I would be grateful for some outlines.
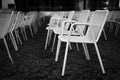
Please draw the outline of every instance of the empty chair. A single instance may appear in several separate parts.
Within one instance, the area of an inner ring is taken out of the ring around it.
[[[30,21],[31,23],[31,19],[28,20],[28,18],[25,14],[24,12],[20,12],[19,19],[19,21],[17,25],[17,28],[20,28],[20,30],[22,34],[24,40],[28,40],[26,32],[26,26],[27,26]],[[30,25],[29,27],[30,31],[32,31],[32,29]],[[31,32],[31,34],[33,37],[33,32]]]
[[[58,17],[58,20],[56,20],[57,18],[54,20],[57,21],[55,26],[51,25],[48,27],[53,29],[50,29],[53,31],[55,35],[54,34],[54,39],[52,47],[52,52],[53,50],[56,37],[56,35],[61,33],[61,25],[63,21],[67,19],[70,20],[71,20],[73,16],[75,11],[72,11],[68,12],[67,18],[65,18]],[[52,36],[50,35],[49,34],[49,29],[48,32],[46,40],[45,49],[47,48],[48,40],[49,36]],[[62,16],[64,17],[64,15]],[[67,25],[69,25],[68,23]],[[54,19],[54,18],[53,17],[53,19]],[[54,22],[53,21],[53,23],[54,23]]]
[[[35,34],[36,32],[37,34],[37,28],[38,20],[37,22],[38,18],[38,12],[36,11],[31,11],[27,13],[26,16],[26,25],[28,25],[30,29],[32,37],[33,36],[32,27]]]
[[[69,43],[90,43],[94,44],[97,54],[100,64],[103,74],[105,73],[105,71],[101,58],[97,44],[98,41],[102,32],[104,26],[108,15],[109,13],[109,11],[107,10],[96,10],[89,23],[81,23],[77,22],[72,24],[69,30],[67,29],[69,32],[69,34],[65,34],[64,32],[65,32],[64,30],[66,29],[62,28],[62,32],[61,33],[58,37],[58,42],[56,54],[56,59],[54,60],[58,61],[59,52],[60,50],[61,42],[66,42],[66,47],[64,59],[63,64],[62,72],[62,76],[64,76],[66,63],[68,53],[68,49]],[[81,26],[77,26],[80,25],[87,25],[88,27],[88,28],[84,34],[81,30]],[[73,35],[72,32],[80,33],[80,35]],[[77,32],[75,31],[74,30],[75,24],[76,26]]]
[[[59,23],[60,25],[60,22],[66,19],[67,12],[58,12],[60,13],[55,13],[52,15],[48,24],[48,27],[46,28],[47,30],[47,35],[46,39],[45,48],[46,49],[48,44],[50,43],[51,36],[53,32],[53,29],[57,27],[58,25]]]
[[[83,10],[78,13],[80,14],[76,13],[78,14],[75,16],[77,18],[76,21],[72,20],[67,20],[63,21],[62,27],[65,27],[63,26],[67,23],[71,23],[72,24],[76,22],[83,23],[89,23],[90,21],[90,17],[92,17],[91,14],[90,10]],[[90,59],[87,47],[88,46],[84,43],[82,43],[85,53],[87,59],[89,60]],[[80,28],[81,33],[82,32],[85,33],[87,26],[85,25],[76,25],[81,27]],[[80,31],[77,30],[80,30],[78,29],[79,27],[77,27],[73,30],[76,31],[71,33],[75,35],[80,35],[80,33],[75,33]],[[78,43],[76,43],[77,48],[79,51]]]
[[[3,39],[4,43],[8,53],[8,55],[12,63],[14,63],[14,62],[11,56],[7,43],[5,37],[7,33],[9,27],[9,23],[11,19],[11,16],[9,15],[13,15],[11,13],[7,12],[2,12],[4,13],[0,13],[0,39]]]

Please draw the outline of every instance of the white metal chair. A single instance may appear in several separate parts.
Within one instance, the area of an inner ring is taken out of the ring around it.
[[[19,18],[17,19],[19,19],[16,26],[18,27],[16,28],[20,28],[22,35],[24,40],[28,40],[28,38],[26,32],[26,27],[28,26],[30,30],[31,35],[33,38],[33,32],[32,27],[36,27],[38,26],[34,26],[33,22],[34,24],[36,16],[35,12],[30,12],[25,15],[25,13],[24,12],[20,12]],[[18,35],[19,35],[17,31],[16,32],[17,35],[16,36],[19,43],[20,42],[22,45],[22,41],[21,41],[19,36]],[[37,28],[33,31],[36,31],[35,34],[37,31]],[[33,28],[33,29],[34,29],[35,28]]]
[[[12,14],[8,12],[3,12],[5,13],[0,13],[0,39],[3,39],[5,46],[7,50],[8,55],[12,63],[14,63],[14,62],[11,56],[7,43],[5,37],[7,33],[9,27],[9,23],[11,19],[11,16]]]
[[[78,13],[80,14],[76,13],[79,15],[74,16],[78,19],[74,19],[78,21],[71,20],[67,20],[63,21],[63,25],[62,23],[63,26],[61,27],[64,27],[65,23],[71,23],[71,25],[76,22],[83,23],[87,23],[88,21],[88,24],[90,20],[88,19],[91,17],[90,12],[91,14],[90,10],[83,10]],[[84,43],[82,43],[82,45],[84,49],[86,57],[88,60],[90,59],[87,47],[88,46]],[[81,27],[80,31],[81,29],[81,33],[82,31],[84,33],[86,29],[86,25],[76,25]],[[76,29],[80,27],[75,27],[77,28],[73,31],[75,31],[74,34],[72,31],[72,34],[76,35],[80,35],[80,33],[76,33],[78,34],[75,33],[79,31],[77,31],[79,29]],[[76,43],[77,48],[79,51],[78,43]],[[57,60],[56,59],[56,61],[57,61]]]
[[[30,29],[32,37],[33,36],[32,27],[35,34],[37,33],[37,26],[38,20],[37,22],[38,18],[38,12],[36,11],[31,11],[27,13],[26,16],[26,25],[28,25]]]
[[[24,40],[28,40],[26,32],[26,27],[29,21],[28,22],[28,18],[23,11],[22,13],[21,11],[19,19],[19,23],[17,24],[17,28],[20,28],[20,30],[22,34]],[[30,25],[29,27],[30,31],[32,31],[32,29]],[[33,32],[31,32],[31,34],[33,37]],[[29,18],[29,20],[30,20],[30,19]]]
[[[77,12],[77,15],[75,17],[77,18],[74,20],[71,19],[75,16],[74,15],[70,18],[63,21],[63,24],[65,24],[65,26],[69,26],[69,25],[74,23],[78,21],[78,22],[82,23],[86,23],[88,20],[90,14],[90,10],[83,10],[79,12],[79,16]],[[56,34],[60,34],[61,33],[61,29],[57,28],[53,29],[53,30],[55,34],[54,41],[53,42],[52,51],[53,51],[56,37]],[[83,44],[84,49],[86,53],[88,53],[86,44]],[[84,25],[82,26],[81,27],[82,30],[81,31],[85,30],[84,29]],[[79,49],[78,44],[76,44],[78,51]],[[89,58],[89,56],[85,56],[87,57],[88,60]],[[63,27],[63,26],[62,25],[62,27]],[[71,49],[71,46],[70,47]]]
[[[52,15],[48,24],[48,27],[46,28],[47,30],[47,34],[45,46],[45,50],[47,47],[47,46],[50,42],[53,31],[53,29],[57,27],[59,25],[57,24],[61,22],[58,22],[66,19],[67,12],[58,12],[60,13],[55,13]]]
[[[109,13],[109,11],[107,10],[96,10],[90,22],[91,23],[78,23],[80,22],[74,23],[72,24],[69,31],[69,34],[66,35],[64,32],[65,28],[64,30],[64,27],[62,27],[62,31],[60,35],[58,37],[58,42],[56,54],[56,59],[54,60],[58,61],[59,52],[60,50],[61,42],[66,42],[66,47],[64,59],[62,71],[62,76],[64,76],[65,72],[66,61],[67,59],[68,49],[69,43],[73,42],[74,43],[90,43],[94,44],[97,54],[100,64],[103,74],[105,73],[105,71],[101,58],[97,44],[98,41],[102,32],[104,25],[106,21],[107,17]],[[75,26],[79,28],[76,28],[78,32],[76,33],[80,33],[80,37],[78,34],[77,36],[72,34],[72,32],[76,32],[74,30],[74,26],[77,25],[88,25],[88,28],[86,32],[84,34],[81,30],[81,26]]]
[[[53,31],[55,35],[54,35],[54,41],[53,41],[53,45],[52,45],[52,52],[54,48],[55,41],[57,34],[60,34],[61,31],[61,25],[64,20],[66,20],[66,19],[71,20],[73,16],[75,11],[70,11],[70,12],[68,12],[67,18],[64,18],[64,16],[65,14],[62,15],[62,18],[56,15],[54,15],[51,21],[50,24],[48,28],[50,28],[48,29],[48,34],[47,33],[46,44],[45,44],[45,50],[47,48],[47,44],[48,44],[48,39],[50,43],[50,38],[49,38],[49,35],[51,37],[50,30]],[[66,24],[69,25],[69,24]],[[49,29],[51,29],[49,30]],[[49,38],[49,39],[48,38]]]

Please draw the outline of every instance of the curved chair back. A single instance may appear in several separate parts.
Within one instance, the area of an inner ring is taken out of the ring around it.
[[[96,43],[99,39],[104,26],[107,19],[107,17],[109,13],[109,11],[107,10],[96,10],[91,20],[90,21],[90,27],[89,25],[88,30],[86,34],[86,35],[89,39],[95,41]]]

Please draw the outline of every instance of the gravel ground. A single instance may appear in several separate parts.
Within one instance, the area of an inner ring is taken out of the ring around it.
[[[102,59],[106,72],[106,74],[102,74],[101,68],[96,54],[95,48],[93,44],[88,44],[88,48],[90,55],[91,60],[86,60],[83,49],[81,44],[79,44],[80,51],[78,51],[75,45],[76,44],[72,44],[72,50],[69,50],[69,51],[66,68],[65,75],[63,78],[61,75],[62,66],[63,62],[63,59],[65,47],[65,43],[63,43],[60,51],[59,60],[58,62],[55,62],[55,56],[57,44],[57,40],[56,43],[55,48],[53,52],[51,52],[51,48],[52,42],[50,44],[47,49],[48,50],[44,50],[44,46],[47,33],[45,29],[46,25],[39,26],[38,33],[33,36],[35,37],[31,37],[29,30],[27,30],[28,40],[28,41],[21,40],[23,41],[23,45],[18,45],[19,49],[18,51],[14,51],[14,49],[12,45],[11,46],[11,42],[7,37],[7,39],[11,54],[15,63],[13,64],[11,64],[7,54],[6,49],[1,39],[0,44],[0,80],[120,80],[120,35],[114,36],[113,33],[109,33],[107,28],[105,29],[107,33],[108,40],[104,40],[103,33],[98,43],[98,45],[101,55]]]

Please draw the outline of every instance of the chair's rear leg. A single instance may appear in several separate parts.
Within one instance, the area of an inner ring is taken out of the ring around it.
[[[100,64],[103,74],[105,74],[105,71],[101,58],[98,48],[98,47],[96,43],[94,43],[97,54]]]
[[[88,50],[86,43],[82,43],[85,54],[87,60],[90,60],[90,58]]]

